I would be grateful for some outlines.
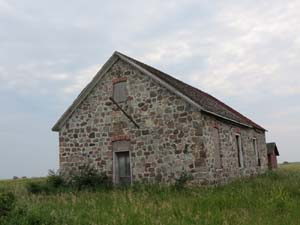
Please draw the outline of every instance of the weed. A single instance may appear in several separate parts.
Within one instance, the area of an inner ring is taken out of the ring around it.
[[[57,188],[64,187],[66,184],[63,178],[59,173],[60,172],[56,172],[53,170],[49,170],[48,176],[46,182],[49,186],[53,188]]]
[[[179,178],[177,178],[174,185],[175,189],[179,190],[184,188],[184,187],[187,183],[189,181],[193,179],[192,175],[188,173],[185,171],[183,172],[182,172]]]
[[[86,189],[93,190],[102,188],[107,189],[108,189],[112,187],[112,183],[105,173],[100,173],[94,168],[90,166],[86,165],[81,168],[79,172],[73,175],[69,184],[73,187],[78,190]]]
[[[15,205],[15,195],[13,193],[9,192],[0,192],[0,217],[6,216],[14,207]]]
[[[300,224],[299,204],[300,200],[300,164],[296,165],[291,163],[275,171],[249,179],[243,178],[219,187],[193,187],[186,185],[189,175],[184,173],[176,183],[181,188],[177,188],[151,183],[138,183],[126,188],[115,188],[109,191],[95,188],[89,189],[82,188],[99,182],[91,172],[89,176],[95,178],[97,182],[80,179],[81,190],[79,191],[74,187],[57,185],[56,194],[49,194],[43,191],[37,195],[27,194],[25,187],[27,182],[35,182],[49,186],[56,186],[47,184],[49,178],[41,179],[0,181],[0,189],[13,192],[17,201],[7,214],[0,219],[0,225],[13,225],[70,224],[74,225],[89,224],[167,224],[177,225],[186,224],[241,224],[245,225],[276,224]]]

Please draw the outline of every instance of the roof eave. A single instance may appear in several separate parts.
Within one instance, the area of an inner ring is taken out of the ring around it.
[[[145,69],[126,57],[121,53],[115,51],[113,54],[97,73],[87,86],[85,87],[74,101],[64,113],[52,128],[52,131],[59,132],[65,122],[81,103],[83,99],[85,99],[90,92],[96,85],[102,77],[119,58],[123,60],[149,76],[161,84],[172,92],[184,99],[199,110],[220,118],[236,124],[250,128],[266,131],[267,130],[259,126],[251,126],[244,123],[239,122],[220,115],[216,113],[206,110],[200,105],[184,94],[169,84]]]
[[[201,110],[206,113],[214,116],[228,121],[232,123],[240,125],[245,127],[252,128],[253,128],[252,126],[239,122],[235,120],[230,119],[228,118],[215,113],[207,110]]]
[[[148,75],[153,79],[157,81],[171,91],[181,97],[200,110],[218,117],[233,123],[241,125],[246,127],[260,130],[265,132],[267,130],[249,119],[238,112],[237,113],[252,124],[253,125],[250,125],[236,121],[237,120],[230,119],[219,114],[210,111],[203,108],[202,106],[186,95],[179,91],[171,85],[170,85],[166,82],[153,74],[136,63],[127,56],[119,52],[115,52],[121,59],[134,66],[134,67],[138,69],[142,72]],[[230,107],[216,99],[216,100],[232,110],[234,110]]]
[[[276,144],[275,145],[275,152],[276,156],[279,156],[279,152]]]
[[[78,96],[63,114],[58,120],[52,128],[52,131],[57,132],[59,132],[65,122],[69,117],[76,109],[82,101],[82,100],[86,98],[90,92],[96,85],[98,82],[102,77],[111,67],[115,62],[119,59],[116,53],[117,52],[114,52],[107,62],[106,62],[96,74],[86,87],[82,90]]]
[[[174,93],[180,97],[184,99],[192,105],[199,109],[199,110],[203,110],[203,107],[199,105],[199,104],[195,102],[187,96],[182,93],[175,88],[151,73],[142,67],[137,64],[126,57],[124,57],[122,53],[116,52],[117,55],[123,60],[129,64],[133,66],[143,73],[147,75],[153,79],[154,80],[161,84],[169,90]]]

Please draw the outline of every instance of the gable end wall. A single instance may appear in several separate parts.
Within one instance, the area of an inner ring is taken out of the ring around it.
[[[133,181],[158,181],[166,183],[174,182],[175,178],[179,177],[183,171],[191,172],[200,183],[204,181],[206,170],[206,154],[203,150],[202,125],[201,113],[194,107],[153,80],[122,60],[118,60],[66,122],[59,133],[60,139],[60,171],[67,176],[71,173],[78,171],[80,167],[86,164],[92,165],[100,171],[104,171],[108,176],[113,177],[113,163],[112,142],[118,140],[130,140],[131,146],[130,152]],[[120,104],[124,109],[135,121],[139,125],[140,130],[108,99],[112,96],[113,81],[127,78],[127,85],[129,100],[125,103]]]
[[[60,171],[66,176],[78,171],[82,166],[87,164],[91,166],[113,178],[113,156],[112,141],[125,140],[130,141],[130,152],[132,175],[133,181],[143,181],[173,183],[184,171],[192,174],[194,178],[193,183],[198,184],[209,184],[225,182],[235,177],[263,172],[267,166],[265,139],[264,133],[257,133],[252,129],[242,128],[217,120],[212,116],[200,113],[199,110],[168,90],[152,79],[124,61],[118,60],[107,72],[101,80],[65,123],[59,133],[60,159]],[[130,99],[125,103],[120,104],[123,108],[135,121],[140,126],[140,130],[108,99],[112,96],[114,80],[127,79],[127,88]],[[217,122],[219,127],[222,168],[215,169],[212,130]],[[245,154],[245,168],[240,170],[237,166],[237,158],[234,140],[235,130],[241,131],[243,147]],[[254,163],[255,158],[252,148],[251,141],[253,136],[257,138],[259,150],[261,154],[262,166],[258,167]]]

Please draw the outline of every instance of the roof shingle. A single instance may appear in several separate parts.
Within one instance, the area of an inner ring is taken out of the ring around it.
[[[216,98],[211,95],[181,81],[157,69],[121,53],[117,52],[117,53],[138,65],[172,86],[198,104],[203,107],[204,110],[217,114],[221,116],[240,123],[246,124],[253,127],[258,129],[265,130],[264,128],[257,124],[240,113]]]
[[[201,110],[205,112],[236,123],[265,131],[265,129],[221,101],[217,99],[209,94],[187,84],[157,69],[125,55],[119,52],[115,52],[96,75],[90,83],[86,86],[68,109],[64,113],[55,124],[52,129],[54,131],[59,131],[63,125],[85,98],[93,88],[106,71],[120,58],[132,64],[138,68],[139,67],[146,72],[150,74],[159,80],[170,86],[197,105],[200,106]]]

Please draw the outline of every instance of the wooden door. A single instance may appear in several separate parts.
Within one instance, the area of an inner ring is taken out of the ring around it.
[[[129,150],[130,144],[128,141],[118,141],[113,143],[114,159],[114,182],[118,184],[130,184],[131,182],[131,171],[130,158],[130,154]]]
[[[118,152],[116,153],[117,163],[117,172],[116,176],[117,180],[117,183],[124,184],[130,184],[131,182],[130,162],[129,153],[129,152],[128,151],[124,152]]]

